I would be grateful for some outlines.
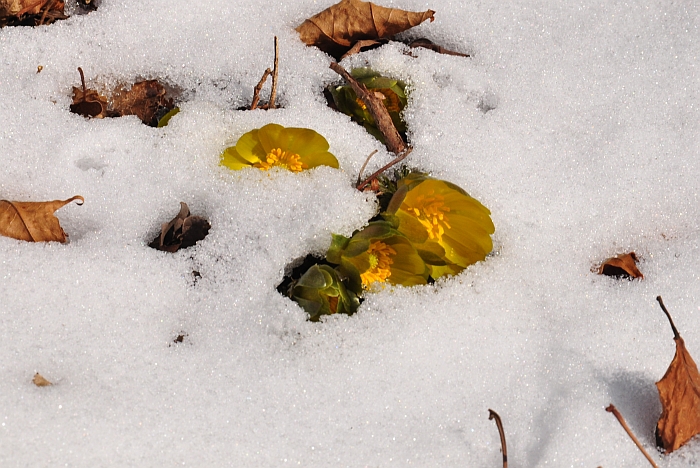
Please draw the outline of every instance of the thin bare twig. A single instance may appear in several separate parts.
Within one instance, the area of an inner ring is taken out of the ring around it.
[[[275,55],[274,56],[274,65],[272,79],[272,84],[270,97],[269,102],[267,106],[268,109],[274,109],[275,107],[276,94],[277,90],[278,78],[278,70],[279,50],[278,39],[276,35],[274,38]]]
[[[496,424],[499,432],[501,442],[502,450],[503,468],[507,468],[507,452],[505,435],[501,419],[499,415],[493,410],[489,409],[489,420],[495,419]]]
[[[374,150],[366,159],[359,172],[357,181],[356,185],[359,185],[361,182],[362,174],[371,159],[378,151],[379,150]]]
[[[260,98],[260,92],[265,82],[268,77],[272,72],[268,67],[264,73],[261,79],[258,83],[254,88],[254,92],[253,99],[251,103],[250,110],[256,109]]]
[[[658,468],[658,466],[655,462],[643,447],[639,441],[629,428],[623,416],[619,412],[613,404],[610,404],[606,409],[607,412],[611,412],[617,419],[625,431],[654,468]]]
[[[666,308],[661,297],[662,296],[657,296],[657,298],[656,298],[667,317],[669,321],[673,331],[674,335],[674,339],[679,339],[680,337],[679,333],[672,319],[670,314]]]
[[[406,147],[402,153],[398,157],[394,159],[371,175],[361,183],[358,182],[357,189],[361,191],[370,183],[380,175],[388,169],[405,159],[411,152],[413,148],[411,147]]]
[[[397,155],[401,154],[406,148],[406,144],[401,137],[394,124],[383,102],[375,93],[371,92],[361,83],[356,80],[341,66],[336,62],[332,62],[330,68],[343,77],[351,86],[355,92],[358,98],[364,102],[375,121],[377,128],[384,137],[388,150]]]

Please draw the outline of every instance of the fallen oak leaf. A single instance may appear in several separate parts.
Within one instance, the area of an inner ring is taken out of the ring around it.
[[[78,67],[81,79],[82,88],[73,87],[73,102],[70,106],[70,112],[79,114],[84,117],[103,118],[107,115],[107,99],[96,91],[91,89],[87,89],[82,68]]]
[[[66,200],[58,200],[43,202],[23,202],[0,200],[0,235],[30,242],[49,242],[54,241],[66,243],[67,237],[54,213],[58,209],[75,200],[80,200],[79,206],[83,204],[84,198],[78,195]]]
[[[379,6],[373,3],[359,0],[341,0],[340,2],[306,20],[296,28],[300,35],[301,40],[308,45],[315,46],[334,57],[339,58],[357,42],[363,40],[376,40],[390,37],[417,25],[429,19],[433,22],[435,11],[413,12]]]
[[[683,445],[700,432],[700,373],[693,359],[686,348],[684,342],[675,326],[671,317],[660,296],[656,299],[670,322],[674,335],[676,350],[673,360],[662,379],[656,383],[662,407],[662,413],[657,423],[656,431],[657,445],[664,449],[666,454],[671,453]]]
[[[609,276],[626,276],[632,279],[642,279],[645,277],[638,268],[636,264],[639,261],[634,251],[606,259],[598,269],[598,274]]]
[[[211,227],[210,223],[204,218],[197,216],[190,216],[190,212],[186,203],[180,201],[181,205],[180,213],[168,223],[163,223],[161,227],[161,234],[152,241],[148,246],[159,250],[169,252],[175,252],[180,249],[189,247],[195,245],[197,241],[204,239]]]
[[[34,376],[32,380],[32,381],[36,386],[41,387],[50,386],[54,384],[50,382],[37,372]]]

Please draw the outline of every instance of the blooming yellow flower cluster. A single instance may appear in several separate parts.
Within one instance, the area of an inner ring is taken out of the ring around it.
[[[396,182],[394,193],[379,218],[349,237],[335,235],[324,262],[308,269],[290,288],[290,296],[308,312],[312,320],[318,320],[321,315],[340,313],[352,314],[358,309],[362,293],[376,285],[390,284],[408,286],[423,284],[443,276],[457,274],[469,265],[485,259],[493,247],[491,237],[494,232],[489,210],[459,187],[449,182],[433,178],[421,173],[410,173]],[[269,124],[241,136],[235,145],[225,149],[221,156],[221,164],[235,170],[251,167],[266,170],[277,168],[298,172],[322,165],[338,168],[338,161],[329,151],[328,141],[313,130],[300,128],[286,128],[276,124]]]

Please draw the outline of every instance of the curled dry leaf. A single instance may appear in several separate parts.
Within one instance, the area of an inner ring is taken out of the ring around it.
[[[70,106],[70,111],[78,114],[84,117],[103,118],[107,115],[107,99],[94,90],[86,88],[84,74],[82,68],[78,67],[81,79],[82,88],[73,87],[73,102]]]
[[[43,202],[23,202],[0,200],[0,235],[20,240],[35,242],[47,242],[54,241],[66,243],[67,237],[60,225],[59,220],[52,214],[58,209],[75,200],[79,200],[81,206],[84,201],[82,196],[78,195],[66,200],[58,200]]]
[[[429,19],[434,20],[434,10],[429,10],[422,12],[411,12],[397,9],[381,7],[372,3],[359,0],[341,0],[340,2],[313,16],[296,28],[300,35],[301,40],[308,45],[313,45],[336,58],[340,57],[351,48],[356,42],[364,40],[376,40],[390,37],[417,25]]]
[[[687,349],[667,310],[660,296],[657,298],[673,329],[676,351],[672,362],[662,379],[656,383],[662,407],[662,413],[656,427],[657,444],[664,449],[667,454],[674,451],[683,445],[700,432],[700,374],[696,364]]]
[[[609,276],[615,276],[619,277],[624,276],[634,279],[638,278],[643,279],[644,277],[640,270],[637,267],[638,259],[634,251],[629,253],[621,254],[604,261],[602,265],[598,269],[598,274]]]
[[[34,376],[32,381],[36,386],[41,387],[49,386],[53,385],[51,382],[44,378],[41,374],[37,373]]]
[[[210,223],[204,218],[197,216],[190,216],[190,212],[186,203],[181,202],[181,209],[177,216],[168,223],[163,223],[161,229],[161,234],[152,241],[149,246],[158,250],[172,252],[195,245],[197,241],[204,239],[211,227]]]

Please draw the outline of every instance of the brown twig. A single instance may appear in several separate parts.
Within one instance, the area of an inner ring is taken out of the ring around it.
[[[362,84],[356,80],[341,66],[336,62],[332,62],[330,68],[343,77],[351,86],[355,92],[358,98],[364,102],[375,121],[377,128],[384,137],[388,150],[397,155],[401,154],[406,148],[406,144],[399,134],[383,102],[376,94],[371,92]]]
[[[274,65],[272,77],[272,84],[270,97],[269,102],[267,106],[268,109],[274,109],[275,107],[276,94],[277,90],[278,76],[278,70],[279,50],[278,39],[276,35],[274,38],[275,55],[274,56]]]
[[[408,156],[411,152],[413,148],[411,147],[406,147],[403,151],[398,157],[394,159],[371,175],[361,183],[358,182],[357,189],[361,191],[371,182],[388,169],[400,162]]]
[[[374,150],[366,159],[359,172],[357,181],[356,185],[359,185],[361,182],[362,173],[363,173],[366,167],[371,159],[378,151],[379,150]]]
[[[265,82],[268,77],[272,72],[268,67],[264,73],[262,77],[258,83],[254,88],[254,92],[253,99],[251,103],[250,110],[256,109],[260,98],[260,92]]]
[[[658,468],[658,466],[655,462],[643,447],[639,441],[629,428],[624,418],[614,405],[610,404],[606,409],[607,412],[611,412],[617,419],[625,431],[654,468]]]
[[[662,300],[661,296],[657,296],[657,298],[656,298],[667,317],[669,321],[673,331],[674,335],[674,339],[679,339],[680,337],[679,333],[672,319],[670,314],[666,308]]]
[[[501,419],[499,415],[493,410],[489,409],[489,420],[495,419],[496,424],[499,432],[502,449],[503,468],[507,468],[507,452],[505,435]]]

